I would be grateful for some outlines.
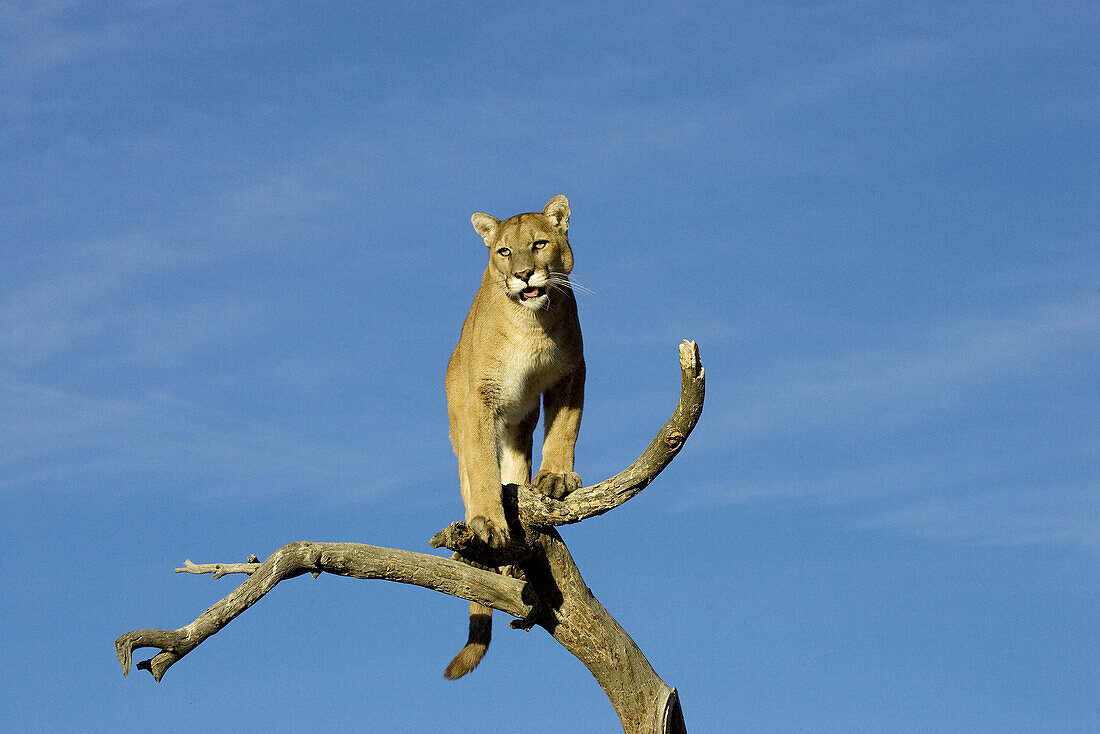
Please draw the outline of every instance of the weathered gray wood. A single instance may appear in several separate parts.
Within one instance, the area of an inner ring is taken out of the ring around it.
[[[681,394],[675,411],[641,455],[627,468],[610,478],[591,486],[578,489],[562,500],[555,500],[540,494],[529,487],[518,488],[518,510],[521,523],[530,526],[554,526],[574,523],[606,512],[620,505],[640,492],[674,459],[698,421],[703,405],[705,393],[705,377],[697,345],[690,341],[685,341],[679,346],[681,371]]]
[[[249,575],[248,579],[188,625],[175,630],[143,629],[126,633],[116,640],[116,652],[125,676],[130,672],[133,650],[150,647],[161,651],[138,665],[160,681],[167,669],[243,612],[283,580],[306,574],[324,573],[413,584],[486,605],[516,617],[513,626],[526,629],[538,624],[585,664],[611,701],[627,734],[683,734],[686,730],[676,690],[661,680],[631,638],[593,596],[560,536],[552,526],[576,522],[611,510],[642,491],[677,454],[698,420],[704,400],[704,373],[695,342],[680,345],[681,393],[677,409],[638,459],[614,477],[576,491],[562,501],[547,498],[526,487],[506,487],[506,508],[517,521],[519,541],[504,550],[491,550],[462,523],[453,523],[432,538],[432,547],[447,547],[476,564],[495,566],[511,564],[523,571],[523,581],[447,558],[356,543],[294,542],[281,547],[263,562],[195,564],[189,560],[176,572]]]
[[[436,556],[357,543],[291,542],[277,550],[262,563],[188,565],[176,571],[220,573],[249,573],[248,579],[186,626],[175,630],[143,629],[124,634],[116,640],[116,651],[125,676],[129,673],[133,650],[146,647],[159,648],[162,652],[136,666],[150,671],[156,680],[160,680],[168,668],[255,603],[281,581],[308,573],[315,575],[324,572],[364,579],[380,579],[421,586],[496,608],[517,617],[527,617],[532,608],[521,600],[523,583],[515,579],[477,568],[461,562]]]
[[[539,609],[549,609],[549,618],[539,622],[561,644],[582,662],[593,675],[614,707],[626,734],[661,734],[684,731],[683,717],[678,708],[672,713],[666,712],[666,703],[677,693],[661,679],[632,639],[598,601],[585,583],[565,544],[554,529],[540,532],[539,542],[545,552],[543,558],[521,563],[529,583],[539,594]],[[554,607],[543,595],[556,593],[560,595],[561,602]]]

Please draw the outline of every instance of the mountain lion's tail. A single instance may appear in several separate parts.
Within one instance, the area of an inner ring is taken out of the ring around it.
[[[471,602],[469,616],[469,634],[467,643],[446,668],[444,675],[448,679],[458,679],[473,670],[479,663],[485,654],[490,643],[491,637],[491,620],[492,608],[484,606],[475,602]]]

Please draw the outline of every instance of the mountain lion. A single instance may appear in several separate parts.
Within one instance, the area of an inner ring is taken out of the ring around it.
[[[559,499],[582,485],[572,467],[582,411],[585,368],[575,297],[568,276],[574,265],[567,234],[570,211],[567,199],[559,194],[548,202],[541,213],[523,213],[502,221],[482,212],[473,213],[470,221],[489,249],[489,262],[447,369],[446,382],[450,435],[458,460],[466,523],[482,540],[499,549],[511,539],[502,503],[502,484],[532,485],[540,492]],[[445,676],[454,680],[472,670],[484,655],[491,637],[491,608],[471,602],[469,641],[447,668]],[[532,436],[539,416],[540,395],[546,417],[540,469],[531,483]]]

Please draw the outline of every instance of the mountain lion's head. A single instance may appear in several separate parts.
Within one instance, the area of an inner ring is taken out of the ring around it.
[[[471,218],[474,227],[490,250],[490,274],[497,277],[508,297],[526,307],[536,310],[548,307],[554,289],[569,289],[567,277],[573,266],[573,258],[567,235],[570,210],[566,196],[558,195],[548,202],[541,213],[526,213],[517,215],[503,221],[482,212],[474,213]]]

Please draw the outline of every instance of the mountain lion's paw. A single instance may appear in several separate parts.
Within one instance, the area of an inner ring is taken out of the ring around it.
[[[486,517],[481,515],[477,515],[470,520],[468,525],[481,540],[494,549],[500,549],[506,546],[510,540],[506,528],[494,523]]]
[[[582,486],[581,480],[578,474],[574,472],[566,472],[562,473],[543,470],[538,473],[534,479],[533,486],[541,493],[555,499],[561,499]]]

